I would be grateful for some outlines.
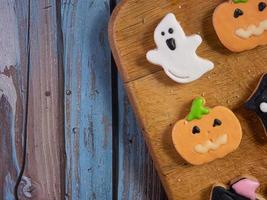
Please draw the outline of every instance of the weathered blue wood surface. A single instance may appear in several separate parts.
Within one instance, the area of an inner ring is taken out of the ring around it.
[[[141,131],[138,125],[128,98],[125,90],[123,84],[123,82],[119,77],[118,82],[118,107],[117,105],[119,115],[118,118],[119,121],[118,136],[118,200],[151,200],[160,200],[167,199],[165,192],[158,177],[152,161],[150,157]],[[121,0],[116,0],[117,5]]]
[[[106,107],[111,105],[111,69],[109,53],[110,51],[103,36],[107,36],[108,2],[101,0],[96,1],[62,1],[62,10],[63,28],[65,51],[65,90],[69,91],[70,95],[66,95],[66,138],[67,160],[67,173],[66,186],[69,199],[89,198],[104,199],[111,198],[112,193],[116,199],[163,199],[165,196],[158,178],[145,146],[143,138],[137,125],[122,83],[120,80],[118,83],[118,90],[112,92],[117,92],[118,98],[117,107],[112,111],[118,113],[118,128],[113,130],[117,131],[113,136],[117,138],[112,138],[111,128],[104,130],[105,124],[101,123],[104,114],[110,116],[108,123],[111,124],[111,110]],[[99,149],[94,149],[98,141],[102,144],[102,140],[107,140],[109,144],[106,149],[100,144],[97,145]],[[119,145],[114,147],[116,152],[112,152],[112,139]],[[117,160],[111,163],[112,154],[116,154]],[[105,162],[99,163],[97,155],[105,159]],[[83,94],[86,102],[80,102],[79,98]],[[80,104],[84,104],[87,108],[80,109]],[[111,176],[112,172],[114,186],[112,192],[112,181]],[[79,82],[84,79],[86,86]],[[77,133],[72,133],[77,126]],[[80,183],[81,176],[83,181],[84,185]],[[98,52],[99,48],[102,48],[102,52]],[[103,170],[107,170],[105,175]],[[89,95],[85,93],[89,91]],[[89,151],[85,150],[89,147]]]
[[[109,15],[109,5],[114,5],[116,1],[110,2],[104,0],[92,1],[65,1],[62,1],[62,15],[65,52],[64,60],[65,66],[65,88],[66,92],[65,103],[66,107],[65,120],[67,163],[66,191],[68,199],[111,199],[112,195],[116,199],[134,200],[149,199],[164,199],[165,195],[147,151],[143,138],[137,124],[123,86],[122,82],[113,77],[113,84],[111,84],[111,67],[116,68],[110,64],[110,50],[107,44],[107,23]],[[113,103],[113,112],[115,112],[115,117],[111,119],[112,116],[111,103]],[[113,119],[114,130],[113,139],[111,125]],[[103,115],[108,119],[103,125]],[[112,86],[118,86],[118,88],[113,88],[113,94],[111,94]],[[114,158],[112,163],[112,153]],[[106,143],[105,147],[102,143]]]
[[[111,80],[111,55],[108,42],[107,28],[110,12],[109,0],[62,0],[62,28],[64,39],[65,90],[65,131],[66,153],[67,164],[66,173],[66,199],[79,200],[95,199],[104,200],[104,199],[111,200],[113,195],[112,190],[112,124],[112,103]]]
[[[14,188],[21,170],[23,156],[23,120],[22,116],[25,111],[25,91],[27,87],[26,83],[27,77],[27,44],[28,40],[27,36],[28,30],[28,2],[23,2],[15,0],[0,0],[0,166],[1,170],[0,175],[0,199],[7,200],[13,200],[15,197],[14,192]]]
[[[53,0],[0,0],[0,74],[0,165],[2,169],[0,175],[0,199],[7,200],[14,200],[14,187],[21,169],[23,156],[24,124],[27,94],[29,94],[27,155],[25,169],[19,189],[19,199],[67,199],[80,200],[95,199],[104,200],[116,199],[120,200],[165,199],[165,195],[147,151],[142,135],[137,124],[122,83],[116,74],[115,66],[111,62],[111,54],[108,43],[107,34],[107,28],[111,7],[116,4],[116,0],[61,0],[61,6],[59,1]],[[63,83],[61,67],[61,60],[64,64],[65,147],[62,151],[62,138],[63,134],[61,117],[63,106],[61,87]],[[66,153],[66,170],[63,162],[64,149]],[[30,70],[29,85],[29,91],[27,91],[28,70]],[[62,179],[66,173],[65,184]],[[28,53],[28,45],[32,51]]]
[[[64,198],[64,163],[64,149],[63,120],[64,116],[63,107],[63,75],[62,54],[63,50],[62,43],[62,37],[60,29],[60,5],[57,0],[29,0],[29,7],[30,12],[29,17],[29,62],[28,97],[27,120],[27,148],[26,161],[20,188],[19,199],[59,200]]]
[[[119,106],[118,104],[119,112],[119,131],[118,135],[119,143],[119,154],[118,159],[119,163],[118,178],[118,200],[160,200],[167,199],[163,188],[162,187],[156,171],[147,150],[141,131],[138,127],[136,120],[129,101],[124,89],[122,81],[119,79],[118,89],[119,97]]]

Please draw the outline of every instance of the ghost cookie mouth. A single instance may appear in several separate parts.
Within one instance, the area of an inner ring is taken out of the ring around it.
[[[228,140],[227,134],[226,134],[219,136],[214,142],[210,140],[207,140],[205,143],[196,145],[194,148],[194,150],[198,153],[202,154],[206,153],[211,150],[217,150],[222,145],[226,144]]]
[[[263,34],[267,29],[267,20],[264,20],[260,22],[258,26],[257,26],[253,24],[248,26],[246,29],[240,28],[235,31],[235,34],[239,37],[245,39],[247,39],[253,36],[259,36]]]
[[[166,42],[167,45],[169,49],[173,51],[176,50],[176,43],[174,38],[169,38],[171,39],[167,39]]]
[[[167,71],[173,76],[180,79],[188,79],[191,77],[189,76],[181,76],[177,75],[170,70]]]

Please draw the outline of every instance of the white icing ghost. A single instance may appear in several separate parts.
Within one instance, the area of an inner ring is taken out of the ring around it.
[[[154,38],[157,48],[148,52],[146,56],[149,62],[153,64],[162,66],[166,74],[173,80],[179,83],[188,83],[193,81],[201,77],[205,73],[213,69],[214,65],[211,61],[201,58],[196,54],[196,50],[201,43],[203,39],[198,35],[186,36],[180,24],[176,19],[175,15],[169,12],[164,18],[158,25],[155,30],[154,34]]]

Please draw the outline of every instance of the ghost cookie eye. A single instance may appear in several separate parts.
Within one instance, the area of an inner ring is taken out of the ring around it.
[[[164,36],[165,34],[164,30],[163,32],[162,30],[161,35]]]
[[[264,11],[266,7],[266,3],[264,2],[260,2],[258,5],[258,9],[260,12]]]
[[[168,32],[171,34],[173,34],[174,31],[173,28],[169,28]]]
[[[200,128],[198,126],[194,126],[192,129],[192,133],[195,134],[199,134],[200,132]]]
[[[244,13],[241,9],[237,8],[236,10],[235,8],[234,14],[234,18],[237,18],[243,15]]]
[[[214,119],[213,126],[214,127],[219,126],[223,125],[222,124],[221,120],[217,119]]]

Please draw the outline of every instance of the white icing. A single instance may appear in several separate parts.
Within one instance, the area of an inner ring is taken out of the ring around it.
[[[236,30],[235,34],[240,37],[246,39],[250,38],[252,36],[259,36],[264,33],[267,29],[267,20],[262,20],[264,21],[261,21],[258,27],[255,25],[251,25],[247,27],[247,29],[240,28]]]
[[[211,150],[216,150],[222,145],[226,144],[228,140],[227,134],[225,134],[221,136],[216,139],[217,140],[213,142],[210,140],[206,141],[205,143],[196,145],[194,148],[194,149],[197,153],[201,153],[202,154],[206,153]]]
[[[146,56],[148,61],[153,64],[162,66],[166,74],[173,80],[179,83],[188,83],[193,81],[201,77],[205,73],[213,69],[214,65],[211,61],[201,58],[196,54],[196,50],[201,43],[203,39],[198,35],[186,36],[182,28],[179,23],[176,19],[174,14],[171,13],[166,15],[162,21],[158,25],[155,30],[154,34],[154,38],[157,48],[148,52]],[[169,43],[175,43],[175,48],[171,48]],[[173,34],[169,33],[169,28],[173,28]],[[164,35],[161,34],[164,32]]]
[[[32,197],[31,188],[32,188],[32,184],[31,179],[25,176],[22,176],[21,184],[22,184],[23,186],[22,190],[25,197],[30,198]]]
[[[266,102],[262,102],[260,105],[260,109],[263,113],[267,113],[267,103]]]

